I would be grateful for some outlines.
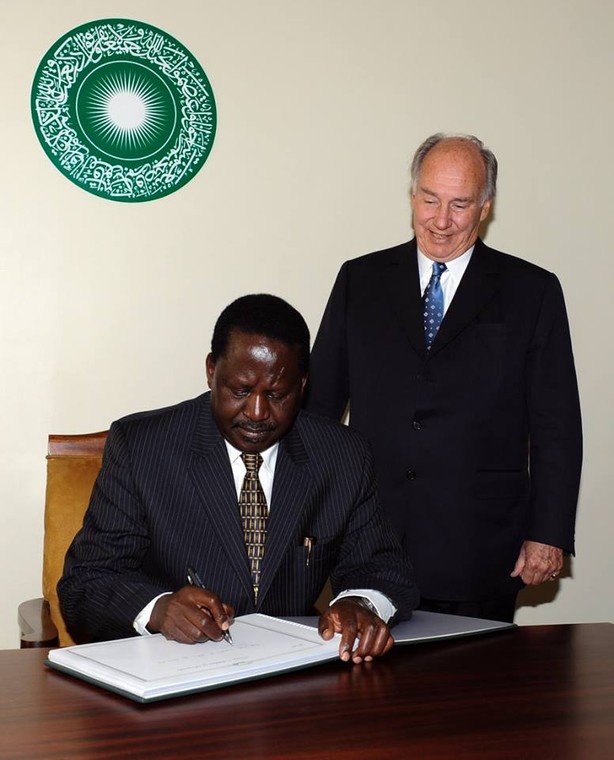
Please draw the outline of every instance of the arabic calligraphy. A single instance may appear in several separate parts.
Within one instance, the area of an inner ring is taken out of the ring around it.
[[[59,170],[73,182],[89,192],[118,201],[146,201],[169,194],[190,180],[206,161],[214,140],[217,119],[215,102],[210,84],[201,66],[179,42],[159,29],[140,22],[120,19],[107,19],[80,26],[62,37],[43,58],[35,77],[32,92],[32,114],[38,137],[46,153]]]

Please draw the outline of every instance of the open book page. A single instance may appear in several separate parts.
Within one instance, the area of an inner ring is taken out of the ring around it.
[[[237,618],[231,628],[234,643],[211,641],[190,645],[169,641],[159,634],[147,637],[137,637],[77,646],[50,651],[48,661],[49,665],[107,687],[144,700],[215,687],[300,667],[338,657],[339,636],[326,643],[313,628],[296,623],[259,614],[253,614]]]

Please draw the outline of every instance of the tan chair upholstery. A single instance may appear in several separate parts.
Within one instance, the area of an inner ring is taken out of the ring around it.
[[[74,536],[81,526],[95,480],[101,466],[102,454],[107,435],[107,431],[97,433],[78,435],[50,435],[47,460],[47,479],[44,526],[43,579],[43,598],[24,602],[19,609],[19,621],[21,633],[21,648],[58,645],[66,646],[74,643],[67,631],[60,610],[56,587],[62,574],[65,554]]]

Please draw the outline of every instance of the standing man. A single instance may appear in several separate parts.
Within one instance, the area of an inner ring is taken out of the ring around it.
[[[526,261],[489,248],[477,237],[480,224],[487,218],[495,197],[497,166],[495,156],[476,137],[435,134],[418,147],[411,168],[411,200],[415,238],[410,242],[344,263],[329,300],[312,353],[308,409],[339,419],[350,402],[350,425],[367,436],[373,446],[382,504],[415,568],[422,609],[512,621],[517,593],[522,586],[556,579],[561,570],[564,552],[574,552],[574,527],[581,466],[581,420],[575,371],[564,299],[556,276]]]
[[[386,653],[394,643],[386,621],[409,618],[418,598],[411,571],[393,531],[381,515],[369,449],[363,438],[340,424],[299,411],[308,371],[309,331],[302,316],[283,300],[266,294],[241,297],[225,309],[216,323],[206,369],[210,392],[167,409],[135,414],[111,425],[102,465],[83,524],[67,554],[64,572],[58,588],[63,614],[74,637],[102,640],[155,632],[184,643],[221,638],[228,631],[233,615],[257,612],[281,616],[309,615],[329,575],[336,598],[320,618],[320,634],[327,639],[340,632],[340,658],[358,663]],[[187,585],[188,574],[208,588]]]

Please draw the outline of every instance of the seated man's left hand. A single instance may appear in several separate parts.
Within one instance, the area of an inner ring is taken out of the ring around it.
[[[341,640],[339,648],[340,659],[346,662],[351,659],[356,665],[387,653],[392,647],[394,642],[387,625],[383,620],[356,599],[345,597],[331,605],[320,617],[319,624],[319,632],[323,639],[330,640],[336,632],[341,634]]]

